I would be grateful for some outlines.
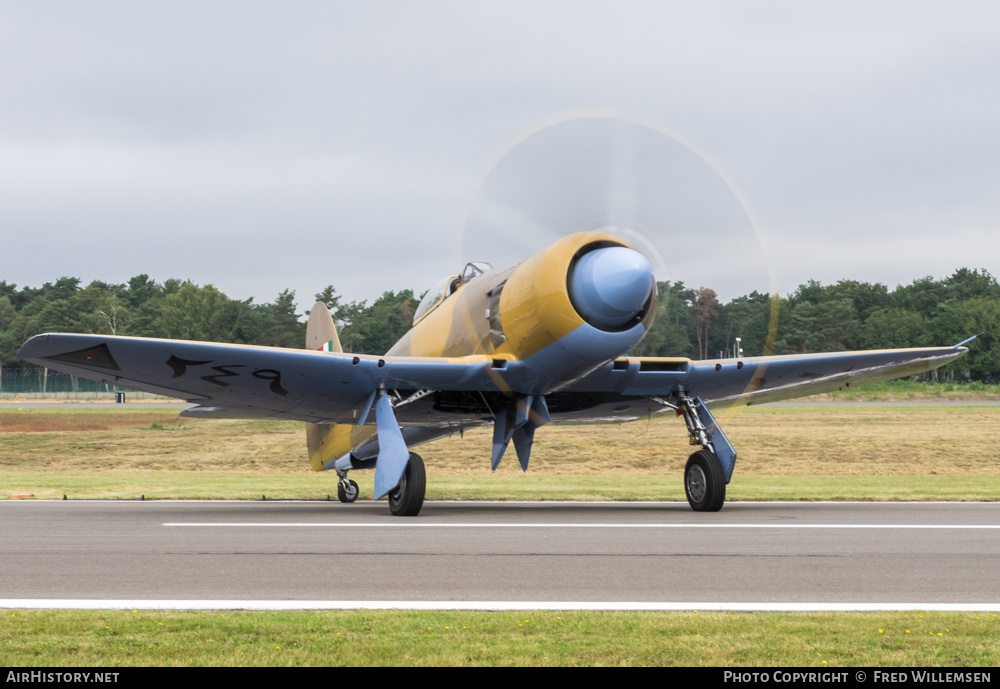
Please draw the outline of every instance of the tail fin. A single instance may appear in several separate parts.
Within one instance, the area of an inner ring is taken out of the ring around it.
[[[343,351],[334,321],[327,306],[322,302],[316,302],[310,313],[306,328],[306,349],[339,352]],[[316,424],[308,423],[306,426],[308,454],[314,470],[323,470],[320,452],[326,435],[335,428],[326,424]]]
[[[342,352],[342,346],[332,317],[326,305],[322,302],[316,302],[310,313],[306,328],[306,348],[312,350],[318,350],[336,352]]]

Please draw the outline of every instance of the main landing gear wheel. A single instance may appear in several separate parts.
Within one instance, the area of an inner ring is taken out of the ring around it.
[[[726,486],[720,462],[714,454],[706,450],[700,450],[691,455],[686,465],[684,477],[686,494],[690,505],[696,511],[716,512],[722,509],[725,500]]]
[[[340,502],[345,503],[352,503],[357,500],[359,493],[359,489],[358,485],[354,480],[344,479],[339,482],[337,491],[337,495]]]
[[[388,497],[391,513],[396,516],[415,516],[420,512],[424,499],[426,483],[425,468],[421,457],[417,454],[411,452],[403,475],[397,487],[388,493]]]

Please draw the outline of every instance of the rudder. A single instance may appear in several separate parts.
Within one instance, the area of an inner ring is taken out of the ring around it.
[[[306,349],[336,352],[342,352],[343,350],[335,324],[328,308],[323,302],[316,302],[311,311],[306,328]]]
[[[318,301],[312,308],[306,327],[306,348],[312,350],[335,352],[343,352],[342,347],[333,318],[326,304]],[[332,437],[335,433],[337,425],[306,423],[306,429],[308,453],[311,465],[314,470],[319,471],[324,470],[321,450],[328,435]],[[346,435],[350,435],[348,426]],[[343,431],[336,435],[344,435]]]

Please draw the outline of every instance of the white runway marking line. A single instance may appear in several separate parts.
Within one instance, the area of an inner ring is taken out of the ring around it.
[[[719,524],[705,523],[519,523],[447,523],[407,522],[403,523],[311,522],[173,522],[161,524],[166,527],[255,527],[288,528],[292,527],[319,528],[469,528],[529,528],[650,529],[805,529],[901,529],[949,529],[1000,530],[1000,525],[953,524],[811,524],[723,523]]]
[[[103,610],[111,609],[176,610],[406,610],[557,611],[581,610],[600,611],[689,611],[806,612],[937,611],[956,612],[1000,612],[1000,604],[994,603],[835,603],[817,602],[795,603],[769,602],[669,602],[521,601],[353,601],[331,600],[230,600],[66,599],[0,599],[0,609],[58,609]]]

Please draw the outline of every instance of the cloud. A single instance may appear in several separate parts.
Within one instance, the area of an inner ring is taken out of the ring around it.
[[[456,227],[470,206],[490,215],[491,234],[475,257],[501,263],[518,243],[518,217],[549,226],[585,221],[599,209],[641,198],[644,223],[675,227],[668,278],[713,287],[725,298],[767,286],[740,251],[743,241],[703,241],[704,225],[723,225],[733,201],[720,189],[655,194],[664,165],[644,164],[626,174],[586,174],[587,146],[552,145],[543,184],[516,176],[475,200],[483,168],[516,132],[554,113],[600,107],[665,123],[689,136],[728,169],[750,199],[770,241],[783,290],[808,280],[850,278],[894,284],[972,264],[1000,275],[996,245],[989,238],[998,224],[1000,52],[992,35],[1000,10],[989,3],[852,2],[826,6],[779,2],[338,3],[334,2],[92,3],[42,2],[8,5],[0,32],[0,55],[8,67],[0,75],[0,221],[8,260],[2,280],[35,286],[65,274],[117,282],[139,273],[213,283],[236,297],[270,301],[286,286],[296,290],[302,308],[328,282],[349,298],[373,299],[382,289],[422,288],[456,269]],[[611,168],[619,153],[600,153]]]

